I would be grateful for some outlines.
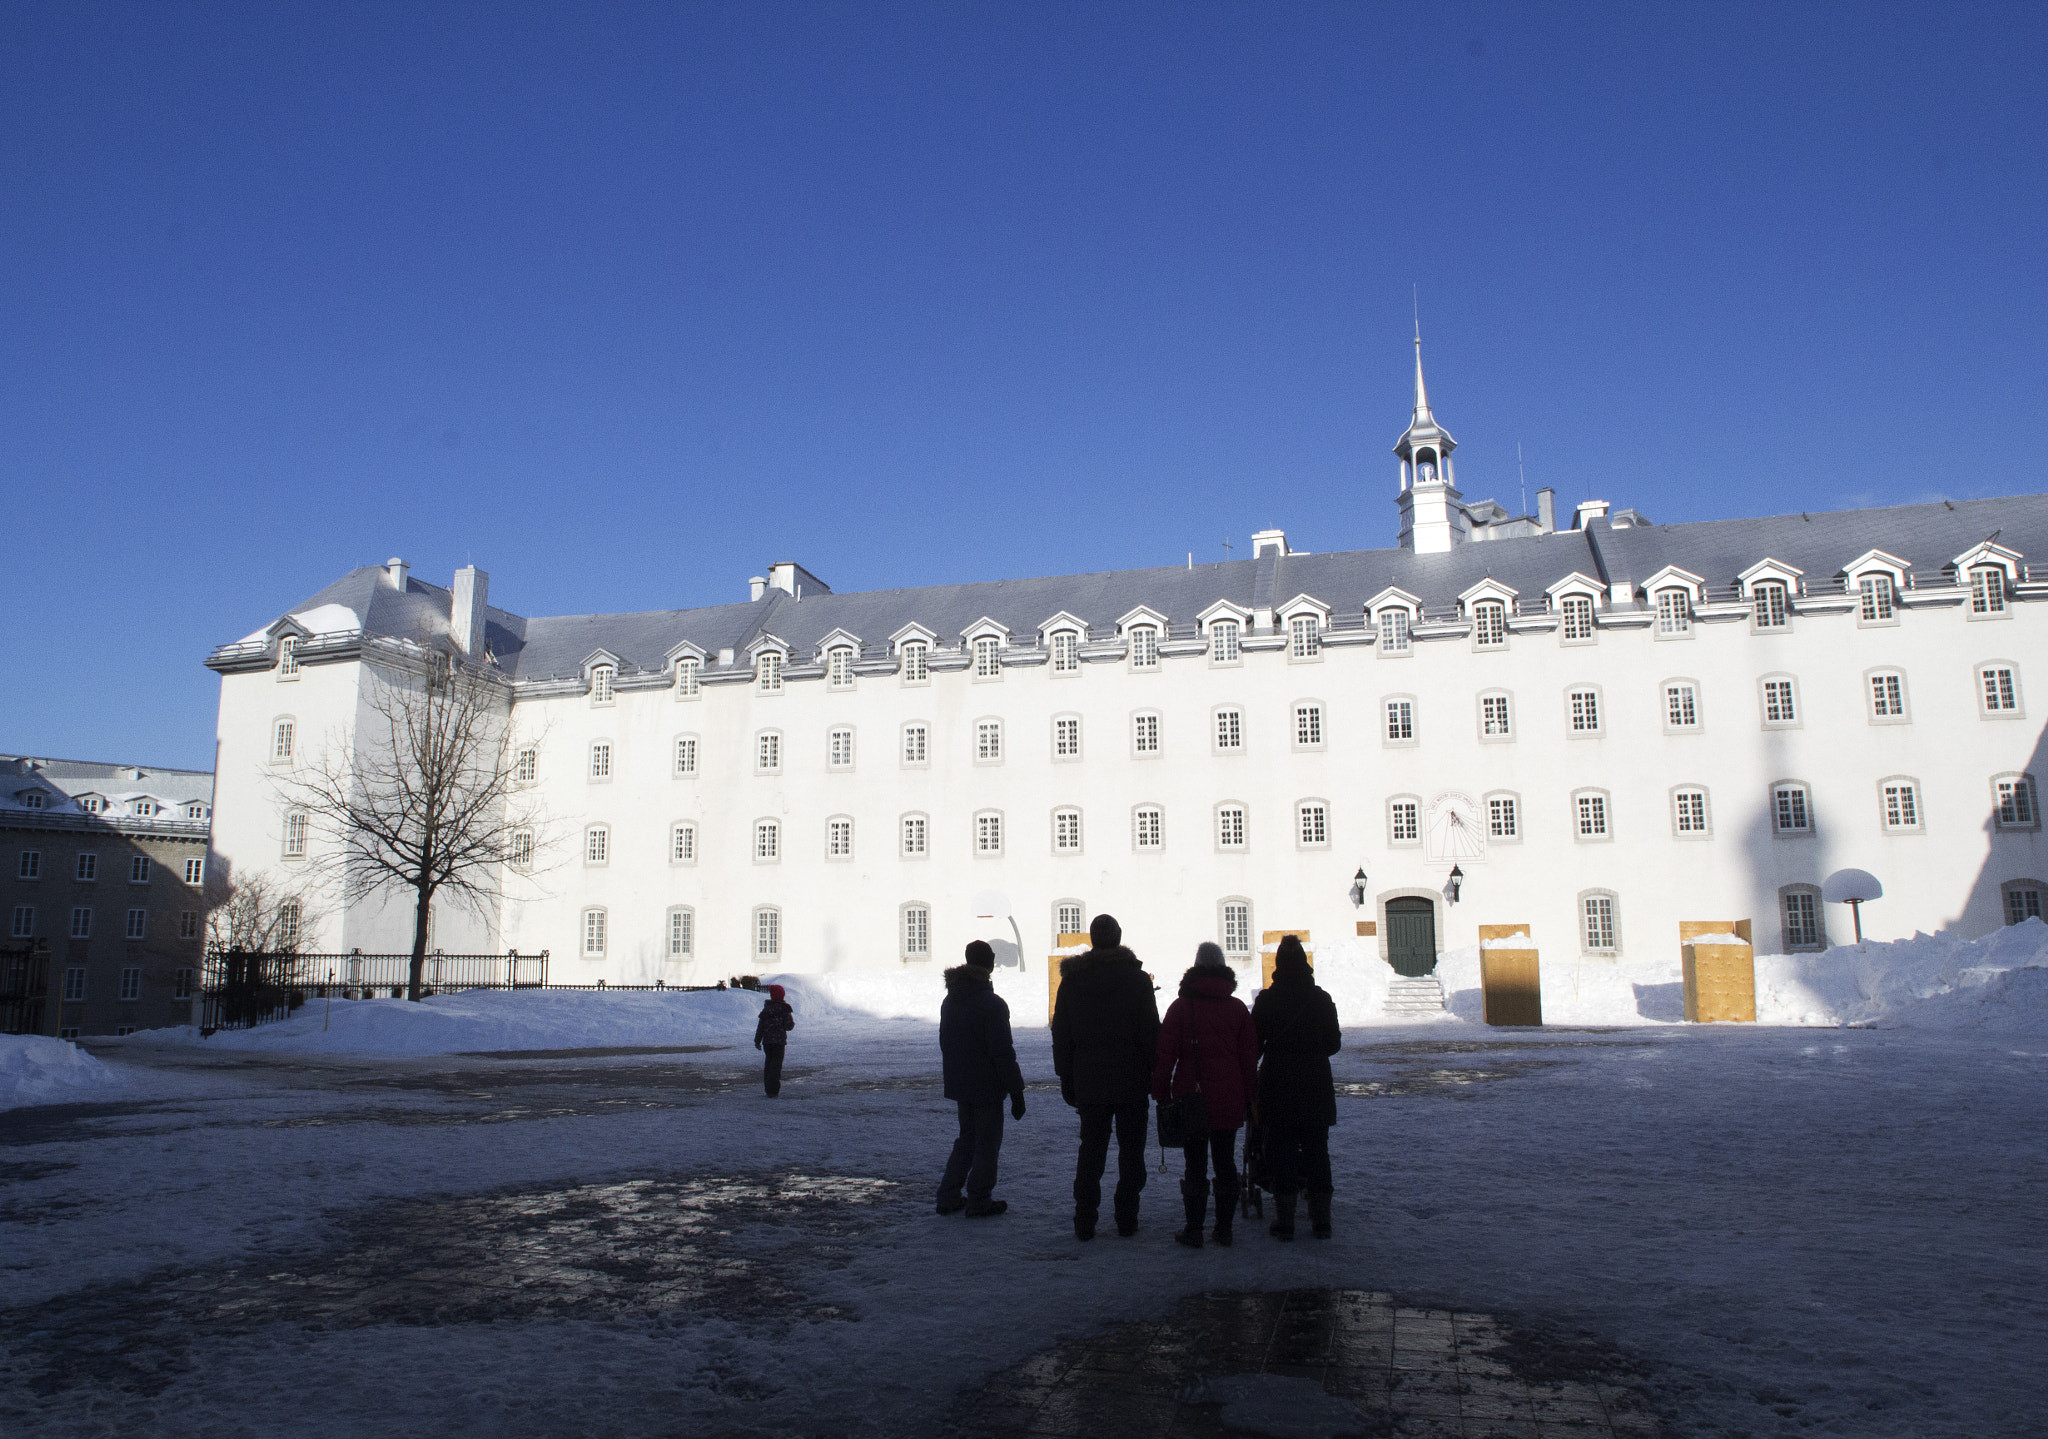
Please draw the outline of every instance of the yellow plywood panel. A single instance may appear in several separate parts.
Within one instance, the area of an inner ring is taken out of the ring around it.
[[[1056,953],[1048,957],[1046,968],[1048,973],[1048,1006],[1047,1013],[1049,1025],[1054,1008],[1061,980],[1061,962],[1067,955]],[[1071,949],[1077,946],[1088,947],[1092,942],[1088,933],[1062,933],[1057,936],[1058,944],[1061,950]]]
[[[1540,1026],[1542,1022],[1539,955],[1535,947],[1525,948],[1481,948],[1483,1015],[1486,1024],[1497,1026]],[[1486,936],[1493,938],[1527,936],[1527,927],[1486,926],[1481,929],[1507,929],[1508,933]]]
[[[1688,944],[1701,935],[1731,933],[1737,934],[1744,942],[1753,944],[1750,919],[1723,921],[1680,921],[1679,926],[1681,946]]]
[[[1530,925],[1524,923],[1510,924],[1484,925],[1479,926],[1479,936],[1482,943],[1490,939],[1503,939],[1517,937],[1529,937],[1531,933]]]
[[[1306,947],[1310,942],[1310,932],[1306,929],[1265,930],[1262,935],[1261,954],[1261,988],[1270,987],[1275,961],[1275,951],[1280,940],[1289,935],[1296,937]]]
[[[1685,1017],[1690,1022],[1756,1022],[1754,954],[1750,939],[1749,920],[1730,922],[1681,922]],[[1737,944],[1701,944],[1693,942],[1700,935],[1734,932],[1746,942]]]

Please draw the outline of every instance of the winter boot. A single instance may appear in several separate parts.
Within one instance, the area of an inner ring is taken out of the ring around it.
[[[1233,1243],[1233,1225],[1241,1190],[1238,1185],[1226,1186],[1219,1181],[1215,1191],[1215,1217],[1213,1237],[1217,1244],[1228,1247]]]
[[[1314,1236],[1319,1239],[1332,1238],[1331,1207],[1333,1190],[1309,1191],[1307,1198],[1309,1215]]]
[[[1007,1201],[999,1199],[987,1199],[975,1201],[969,1201],[964,1210],[965,1216],[969,1218],[992,1217],[1004,1214],[1008,1209]]]
[[[1075,1235],[1078,1240],[1084,1242],[1092,1240],[1096,1231],[1096,1216],[1077,1213],[1073,1221]]]
[[[1209,1188],[1207,1180],[1181,1180],[1181,1190],[1184,1202],[1186,1218],[1185,1227],[1174,1235],[1176,1242],[1191,1248],[1203,1247],[1203,1222],[1207,1205]]]
[[[1269,1234],[1275,1238],[1284,1241],[1291,1241],[1294,1237],[1297,1196],[1295,1191],[1275,1191],[1274,1196],[1276,1218],[1269,1228]]]
[[[1138,1206],[1134,1201],[1127,1206],[1120,1203],[1114,1207],[1115,1227],[1120,1237],[1129,1237],[1136,1234],[1138,1226]]]

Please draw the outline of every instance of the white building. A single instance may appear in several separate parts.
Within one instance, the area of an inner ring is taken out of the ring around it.
[[[1248,960],[1270,928],[1348,937],[1373,924],[1382,954],[1417,972],[1486,923],[1528,921],[1547,956],[1675,952],[1680,919],[1753,918],[1759,947],[1793,950],[1847,940],[1848,916],[1818,898],[1824,876],[1849,865],[1876,873],[1888,894],[1863,915],[1874,939],[1952,926],[1975,934],[2039,909],[2048,878],[2036,793],[2043,726],[2027,709],[2026,681],[2048,682],[2048,581],[2029,578],[2027,555],[2048,556],[2048,495],[1672,525],[1589,501],[1557,529],[1547,490],[1534,517],[1464,500],[1423,387],[1418,344],[1414,420],[1399,441],[1398,548],[1298,554],[1277,531],[1254,537],[1254,558],[1225,563],[840,595],[795,563],[773,564],[744,602],[702,609],[532,619],[485,606],[485,575],[467,568],[447,590],[411,578],[402,562],[356,570],[207,663],[223,675],[215,847],[238,868],[298,864],[271,777],[357,721],[365,667],[423,637],[503,678],[521,757],[551,823],[529,872],[514,867],[488,921],[438,915],[437,946],[455,950],[550,949],[555,978],[703,983],[735,972],[947,961],[977,932],[978,894],[1007,895],[1030,958],[1100,910],[1117,913],[1133,947],[1173,968],[1205,938]],[[334,909],[319,943],[374,952],[409,949],[408,915]]]

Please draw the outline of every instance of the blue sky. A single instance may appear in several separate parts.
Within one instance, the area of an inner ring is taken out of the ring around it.
[[[1516,443],[1534,486],[1636,506],[1658,522],[2041,490],[2048,434],[2042,238],[2048,234],[2048,6],[1854,5],[181,5],[0,7],[0,481],[13,527],[0,749],[207,767],[218,687],[201,659],[354,566],[401,554],[437,583],[470,560],[491,571],[493,601],[528,615],[730,602],[770,560],[796,558],[841,590],[1214,559],[1268,525],[1315,551],[1393,543],[1396,439],[1409,407],[1411,286],[1419,286],[1430,386],[1467,494],[1517,503]]]

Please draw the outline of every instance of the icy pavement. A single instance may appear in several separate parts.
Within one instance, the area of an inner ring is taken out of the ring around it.
[[[1248,1224],[1231,1250],[1175,1247],[1175,1176],[1153,1172],[1137,1237],[1076,1243],[1067,1222],[1075,1121],[1053,1092],[1044,1030],[1018,1029],[1032,1109],[1008,1130],[1000,1189],[1012,1212],[983,1222],[934,1216],[930,1196],[952,1132],[931,1025],[908,1019],[800,1026],[781,1099],[760,1096],[751,1049],[662,1046],[671,1053],[313,1057],[120,1042],[95,1048],[119,1082],[90,1102],[0,1112],[0,1431],[12,1435],[916,1436],[1004,1427],[980,1397],[1046,1372],[1117,1414],[1086,1356],[1186,1342],[1206,1391],[1177,1386],[1147,1412],[1169,1428],[1317,1416],[1314,1394],[1358,1401],[1324,1337],[1315,1365],[1279,1296],[1324,1294],[1446,1336],[1460,1374],[1456,1412],[1364,1403],[1365,1421],[1405,1433],[1546,1435],[1652,1413],[1669,1435],[1999,1436],[2042,1432],[2034,1375],[2048,1346],[2047,1161],[2041,1142],[2048,1043],[2007,1034],[1732,1027],[1494,1032],[1463,1024],[1349,1031],[1338,1062],[1336,1239],[1279,1245]],[[1276,1314],[1266,1367],[1215,1388],[1251,1341],[1221,1331],[1205,1296],[1255,1295]],[[1568,1385],[1569,1413],[1538,1413],[1539,1384]],[[1026,1427],[1071,1422],[1040,1402]]]

